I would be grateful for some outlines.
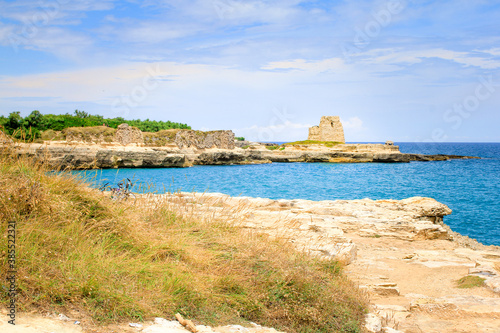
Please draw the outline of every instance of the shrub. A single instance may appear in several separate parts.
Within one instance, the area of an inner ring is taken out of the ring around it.
[[[84,111],[75,110],[74,115],[68,113],[63,115],[43,114],[38,110],[34,110],[31,114],[24,118],[20,116],[20,111],[11,112],[8,117],[0,116],[0,126],[5,127],[6,133],[12,135],[19,130],[23,130],[26,134],[31,127],[33,133],[32,137],[36,138],[40,137],[37,133],[48,130],[59,131],[72,127],[88,127],[105,126],[116,129],[120,124],[125,123],[138,128],[144,132],[156,132],[169,129],[192,129],[186,124],[168,121],[144,120],[127,120],[121,117],[111,118],[105,118],[99,115],[91,115]]]
[[[484,283],[485,279],[478,276],[471,275],[467,275],[457,281],[457,287],[460,288],[468,288],[479,287],[484,286]]]

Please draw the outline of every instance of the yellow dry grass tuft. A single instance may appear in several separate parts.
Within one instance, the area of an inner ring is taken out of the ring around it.
[[[67,173],[48,172],[44,164],[17,157],[5,151],[0,156],[0,233],[2,242],[6,242],[7,221],[17,221],[17,263],[18,303],[22,311],[32,310],[60,312],[70,308],[89,314],[98,324],[128,320],[142,320],[156,316],[172,318],[176,312],[196,322],[211,325],[226,324],[244,324],[250,321],[290,332],[360,332],[367,303],[362,292],[344,277],[341,265],[334,261],[319,260],[297,252],[287,242],[262,235],[249,233],[221,218],[202,218],[196,214],[196,206],[187,202],[182,205],[174,205],[160,196],[141,196],[134,206],[126,202],[116,202]],[[2,251],[0,261],[0,283],[4,285],[7,262],[6,252]],[[8,304],[7,293],[0,291],[0,304]]]

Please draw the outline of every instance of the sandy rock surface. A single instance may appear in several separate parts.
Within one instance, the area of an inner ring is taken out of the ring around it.
[[[170,196],[171,203],[189,206],[202,217],[207,213],[227,219],[255,232],[263,232],[273,236],[286,238],[299,249],[318,256],[335,258],[347,264],[345,269],[348,275],[370,294],[372,308],[367,320],[373,332],[500,332],[500,271],[500,247],[485,246],[451,231],[443,222],[443,217],[452,213],[448,207],[432,199],[417,197],[400,200],[338,200],[334,201],[276,200],[243,197],[235,198],[220,194],[194,194],[182,193]],[[485,286],[468,289],[458,288],[456,281],[468,275],[476,275],[485,278]]]
[[[34,314],[19,314],[16,319],[16,325],[11,325],[7,321],[5,312],[0,312],[1,316],[0,321],[0,332],[5,333],[67,333],[90,332],[120,332],[133,333],[137,332],[150,333],[182,333],[193,332],[175,320],[171,321],[163,318],[155,318],[154,321],[149,321],[142,323],[127,323],[100,328],[90,327],[84,323],[61,314],[57,316],[50,316],[44,317]],[[252,323],[250,327],[245,327],[238,325],[231,325],[213,328],[208,326],[200,325],[195,326],[198,333],[282,333],[272,328],[268,328]]]

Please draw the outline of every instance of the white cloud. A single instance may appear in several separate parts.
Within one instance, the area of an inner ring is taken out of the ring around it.
[[[282,61],[272,62],[262,67],[262,69],[267,70],[300,70],[321,73],[319,72],[336,71],[345,70],[347,66],[342,58],[332,58],[316,61],[308,61],[304,59],[299,59],[288,61]]]
[[[492,48],[488,50],[479,51],[482,52],[487,53],[492,55],[495,56],[500,56],[500,48]]]
[[[436,58],[447,60],[466,66],[472,66],[487,69],[493,69],[500,68],[500,60],[493,59],[489,56],[472,55],[468,52],[461,52],[443,49],[410,50],[394,49],[376,49],[360,54],[364,58],[363,62],[374,64],[414,64],[423,62],[425,59]]]
[[[351,131],[361,131],[366,129],[363,126],[363,122],[359,117],[355,116],[356,117],[351,117],[347,120],[341,120],[341,121],[343,125],[344,129]]]
[[[75,24],[75,18],[79,24],[79,19],[85,16],[84,12],[91,11],[100,11],[113,9],[115,0],[90,0],[80,1],[58,0],[43,1],[35,0],[26,0],[24,1],[7,2],[3,1],[0,2],[0,17],[8,18],[19,22],[23,24],[27,23],[41,25],[53,24],[56,19],[58,25],[63,24]]]
[[[247,0],[213,0],[209,1],[201,0],[193,1],[164,1],[171,8],[175,8],[176,12],[182,15],[206,22],[212,22],[217,21],[221,24],[225,24],[238,25],[256,23],[258,22],[272,24],[283,23],[288,21],[293,18],[302,11],[295,6],[301,1],[292,0],[294,1],[284,0],[273,1]]]

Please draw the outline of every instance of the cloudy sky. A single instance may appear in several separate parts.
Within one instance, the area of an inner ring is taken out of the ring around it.
[[[463,141],[500,142],[500,1],[460,0],[303,1],[299,0],[125,0],[18,0],[0,2],[0,116],[19,110],[24,117],[37,108],[44,113],[71,113],[76,109],[103,116],[177,121],[189,124],[195,129],[232,129],[236,135],[263,141],[286,141],[306,139],[308,127],[319,123],[321,115],[339,115],[343,121],[347,141]]]

